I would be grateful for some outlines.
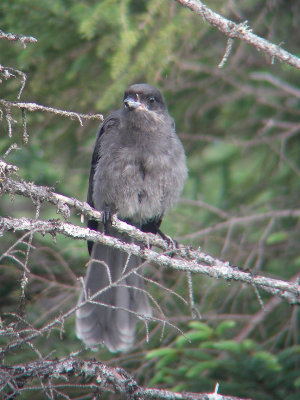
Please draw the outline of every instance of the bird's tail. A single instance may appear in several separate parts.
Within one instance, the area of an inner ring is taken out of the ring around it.
[[[94,243],[85,281],[85,287],[80,296],[78,304],[85,303],[76,312],[76,331],[77,337],[81,339],[89,346],[94,346],[100,344],[105,344],[111,352],[122,351],[126,351],[132,346],[135,336],[135,326],[138,318],[133,313],[141,314],[145,316],[151,316],[152,312],[144,287],[144,283],[143,279],[133,272],[129,272],[136,269],[142,262],[139,257],[125,253],[111,247],[105,246],[99,243]],[[113,236],[117,236],[124,241],[124,235],[118,234]],[[91,297],[102,289],[103,291],[92,299]],[[126,236],[127,243],[130,239]],[[121,276],[126,276],[123,280]]]

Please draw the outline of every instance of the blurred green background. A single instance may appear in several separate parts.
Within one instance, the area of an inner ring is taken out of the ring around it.
[[[226,38],[196,15],[172,0],[52,0],[2,0],[0,6],[0,30],[37,37],[38,42],[24,48],[20,42],[0,41],[0,64],[26,72],[28,80],[20,100],[83,113],[107,113],[120,107],[124,90],[132,83],[147,82],[162,89],[187,153],[189,176],[180,204],[164,219],[162,230],[178,240],[254,273],[286,280],[299,278],[299,219],[283,216],[285,210],[299,210],[300,144],[300,76],[298,70],[272,59],[245,43],[235,40],[231,54],[223,69],[217,68],[226,48]],[[79,354],[83,359],[93,358],[126,368],[140,384],[196,392],[213,392],[216,381],[220,383],[220,393],[266,400],[276,399],[295,400],[299,398],[299,310],[260,291],[265,307],[264,313],[254,287],[193,276],[195,301],[203,317],[201,322],[192,321],[188,307],[173,294],[153,285],[148,288],[164,310],[166,320],[179,327],[190,339],[190,343],[174,329],[155,323],[150,324],[149,343],[145,342],[145,327],[140,323],[136,345],[130,353],[114,356],[103,349],[96,353],[85,351]],[[21,111],[12,108],[13,132],[9,138],[4,108],[0,125],[0,153],[1,157],[13,142],[21,148],[10,153],[6,162],[18,165],[20,177],[37,184],[54,187],[57,192],[82,200],[86,199],[90,159],[99,122],[85,122],[82,128],[77,121],[41,112],[26,113],[29,142],[24,145]],[[85,243],[67,238],[35,235],[29,258],[30,271],[23,318],[38,329],[76,304],[79,287],[76,277],[83,276],[88,257]],[[296,1],[250,0],[211,0],[208,4],[213,10],[237,22],[247,21],[255,33],[299,56],[300,3]],[[26,259],[26,245],[16,241],[20,234],[5,234],[0,240],[0,292],[2,321],[4,328],[14,323],[17,329],[24,327],[13,314],[19,309],[20,283],[23,271],[18,262]],[[33,342],[45,358],[63,357],[84,348],[75,336],[73,315],[65,322],[62,336],[59,328]],[[36,208],[30,200],[15,196],[2,195],[0,206],[1,216],[34,217]],[[149,272],[152,279],[188,299],[186,275],[153,267]],[[22,81],[17,76],[1,81],[0,99],[15,101]],[[37,353],[25,346],[5,354],[3,363],[10,364],[37,359]],[[73,398],[92,398],[85,389],[59,388]],[[40,218],[59,218],[54,207],[43,203]],[[22,397],[41,398],[41,391],[24,391]],[[1,337],[0,344],[6,346],[13,338]],[[70,221],[80,225],[79,215],[73,214]],[[6,256],[13,252],[15,258]]]

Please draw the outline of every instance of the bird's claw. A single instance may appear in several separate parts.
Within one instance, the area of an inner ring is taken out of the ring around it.
[[[164,234],[161,230],[158,230],[158,233],[161,237],[167,244],[167,247],[171,250],[175,250],[179,248],[178,242],[174,239],[173,239],[169,236]],[[174,254],[173,252],[172,255]]]
[[[104,232],[107,233],[108,227],[112,225],[112,216],[111,209],[107,206],[106,205],[103,211],[103,218]]]

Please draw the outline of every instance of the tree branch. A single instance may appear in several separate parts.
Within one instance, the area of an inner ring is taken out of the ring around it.
[[[44,186],[38,186],[32,183],[21,180],[17,181],[8,177],[7,175],[14,172],[17,172],[18,167],[0,160],[0,179],[2,175],[2,180],[0,180],[0,186],[1,192],[12,194],[17,194],[32,199],[39,200],[41,203],[45,201],[57,206],[57,212],[63,215],[67,221],[71,214],[69,206],[75,208],[80,214],[88,216],[88,217],[99,221],[103,221],[103,213],[94,209],[87,203],[54,192],[52,188]],[[113,215],[113,225],[121,232],[126,233],[133,238],[148,245],[154,245],[166,251],[169,249],[165,241],[155,235],[142,232],[133,226],[125,223]]]
[[[23,45],[25,49],[27,43],[37,43],[37,39],[33,37],[29,37],[22,35],[10,33],[6,33],[1,30],[0,31],[0,39],[5,39],[11,41],[20,41]]]
[[[300,70],[300,60],[299,58],[284,50],[279,46],[272,43],[252,33],[251,28],[247,25],[247,21],[239,24],[227,19],[211,10],[199,0],[175,0],[183,6],[188,8],[203,18],[207,22],[223,33],[228,37],[233,39],[236,38],[243,40],[252,45],[259,51],[263,51],[272,57],[272,61],[275,58],[288,64]]]
[[[79,377],[85,382],[80,385],[83,390],[89,390],[89,392],[95,392],[95,390],[109,390],[115,393],[122,393],[127,395],[127,398],[136,400],[141,399],[184,400],[243,400],[239,398],[231,396],[225,396],[215,393],[194,393],[188,392],[180,393],[172,392],[162,389],[140,387],[134,379],[124,370],[120,368],[114,368],[100,362],[94,361],[84,361],[74,357],[57,360],[41,360],[25,364],[10,366],[0,365],[0,390],[7,392],[7,399],[12,397],[21,393],[25,382],[34,378],[51,380],[51,387],[61,386],[57,382],[57,377],[61,378],[66,385],[72,388],[72,383],[67,383],[73,375]],[[41,382],[39,389],[45,391],[45,385]],[[26,387],[26,392],[30,389]],[[38,388],[34,387],[35,391]]]
[[[17,171],[19,167],[8,164],[0,160],[0,177],[6,178],[0,181],[0,189],[5,193],[22,195],[28,198],[39,200],[41,202],[46,201],[57,206],[57,212],[63,215],[67,221],[71,214],[69,206],[75,208],[79,213],[88,217],[99,221],[103,221],[103,213],[94,209],[87,203],[54,192],[52,188],[44,186],[38,186],[32,183],[21,180],[17,181],[7,176],[9,174]],[[272,217],[293,217],[298,218],[300,215],[300,210],[277,210],[264,213],[232,218],[213,227],[186,235],[185,238],[194,238],[199,235],[218,229],[224,229],[233,224],[246,223],[262,220]],[[150,233],[145,233],[134,227],[120,220],[114,214],[113,219],[113,226],[119,231],[127,234],[134,239],[146,245],[156,246],[164,251],[170,251],[168,244],[158,236]],[[215,265],[216,259],[204,253],[180,244],[178,249],[172,249],[178,256],[185,259],[204,262],[208,265]],[[223,218],[230,217],[224,213]]]
[[[49,112],[58,115],[70,118],[71,119],[78,119],[81,126],[83,125],[82,121],[83,119],[88,120],[92,120],[97,119],[102,121],[104,117],[100,114],[84,114],[68,111],[58,109],[41,105],[34,103],[12,102],[2,99],[0,99],[0,104],[2,104],[6,109],[10,110],[11,107],[15,107],[24,110],[24,109],[32,112],[37,111]]]
[[[229,218],[228,220],[219,223],[213,226],[208,227],[195,232],[189,233],[179,238],[180,239],[190,239],[192,240],[219,230],[227,229],[235,225],[244,224],[248,224],[254,222],[265,220],[271,218],[299,218],[300,214],[300,209],[285,209],[281,210],[277,210],[267,211],[263,213],[259,213],[250,215]]]
[[[14,68],[9,67],[5,67],[1,65],[0,66],[0,83],[1,85],[2,81],[1,77],[7,80],[13,77],[15,77],[15,74],[19,75],[21,77],[22,81],[22,83],[18,93],[17,98],[20,99],[22,93],[25,87],[27,78],[26,74],[23,72]],[[0,119],[2,119],[2,115],[1,117]]]
[[[230,266],[229,262],[224,262],[207,255],[207,259],[210,261],[210,265],[201,264],[198,260],[190,261],[179,258],[171,257],[165,254],[161,254],[149,249],[133,244],[123,242],[114,237],[104,235],[103,233],[74,225],[69,223],[65,223],[60,220],[52,220],[46,221],[23,218],[6,218],[0,217],[0,232],[11,231],[28,231],[33,233],[38,232],[44,235],[48,233],[52,235],[60,234],[77,239],[82,239],[100,243],[140,257],[144,259],[148,262],[152,262],[164,268],[168,267],[180,271],[184,271],[206,275],[213,278],[221,278],[227,281],[238,281],[252,285],[272,294],[280,296],[292,304],[300,304],[300,286],[296,283],[292,283],[261,276],[255,276],[251,273],[241,271],[236,267]],[[203,259],[203,253],[199,253],[199,257]],[[172,249],[172,253],[177,250]]]
[[[23,218],[0,218],[0,230],[25,231],[55,234],[62,234],[74,238],[100,242],[108,246],[114,247],[126,252],[134,254],[164,267],[170,267],[177,270],[203,274],[215,278],[222,278],[226,280],[234,280],[257,286],[274,295],[280,296],[292,304],[300,304],[300,286],[296,284],[255,275],[242,271],[235,267],[230,266],[229,262],[225,262],[212,257],[203,252],[194,250],[186,246],[180,245],[178,249],[168,247],[165,241],[150,233],[145,233],[130,225],[120,220],[114,214],[113,219],[113,226],[121,232],[126,233],[137,241],[143,243],[147,246],[152,245],[156,246],[167,252],[172,252],[172,257],[165,254],[160,254],[148,248],[142,248],[136,244],[124,243],[117,239],[89,229],[62,222],[61,220],[42,221]],[[19,194],[32,199],[37,199],[41,202],[47,201],[57,206],[59,212],[63,214],[66,219],[70,216],[69,206],[73,207],[81,213],[94,219],[102,221],[102,213],[90,207],[87,203],[55,193],[51,188],[39,186],[23,181],[16,181],[6,176],[8,172],[16,171],[16,167],[1,161],[0,166],[0,188],[2,192],[13,194]]]

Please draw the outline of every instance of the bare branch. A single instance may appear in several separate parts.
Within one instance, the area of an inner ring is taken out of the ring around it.
[[[211,10],[199,0],[175,0],[184,6],[188,8],[203,18],[207,22],[223,33],[228,37],[233,39],[236,38],[243,40],[252,45],[258,50],[262,50],[273,58],[275,58],[288,64],[300,70],[300,60],[299,58],[284,50],[279,46],[272,43],[252,33],[251,28],[247,25],[247,21],[239,24],[227,19]]]
[[[299,218],[300,214],[300,209],[287,209],[285,210],[274,210],[261,213],[244,216],[236,217],[231,218],[226,221],[222,222],[210,227],[205,228],[201,230],[187,234],[179,238],[180,240],[185,239],[194,239],[204,235],[209,234],[218,230],[228,229],[227,228],[236,224],[242,224],[255,222],[272,218],[291,218],[289,217]]]
[[[188,199],[186,198],[182,198],[181,200],[180,198],[180,203],[188,205],[192,205],[207,209],[209,211],[214,214],[218,215],[220,218],[225,219],[229,218],[230,216],[228,213],[218,208],[199,199],[195,200]]]
[[[226,47],[225,52],[220,63],[218,64],[218,68],[223,68],[223,67],[228,59],[232,50],[233,43],[233,39],[232,38],[228,38]]]
[[[36,38],[29,36],[30,37],[26,36],[17,34],[10,33],[6,33],[1,30],[0,31],[0,39],[5,39],[11,41],[19,41],[23,44],[24,48],[26,48],[26,44],[29,43],[37,43],[38,40]]]
[[[57,211],[63,215],[68,220],[70,213],[69,207],[73,207],[82,214],[96,220],[102,221],[103,217],[102,212],[94,209],[87,203],[54,192],[52,188],[44,186],[38,186],[32,183],[27,182],[23,180],[17,181],[6,176],[0,183],[1,190],[6,193],[21,195],[32,199],[37,199],[41,202],[46,201],[57,206]],[[151,234],[145,234],[136,228],[121,221],[114,215],[113,220],[114,226],[121,232],[127,233],[131,237],[148,245],[154,245],[166,251],[168,250],[167,243],[155,235]],[[3,177],[9,173],[18,171],[18,167],[8,164],[1,160],[0,167],[0,172]]]
[[[13,165],[8,164],[0,160],[0,175],[4,176],[9,173],[14,173],[18,171],[18,167]]]
[[[0,66],[0,77],[2,77],[6,80],[10,79],[8,78],[16,77],[15,73],[16,74],[19,75],[22,79],[22,83],[18,93],[17,97],[19,100],[24,89],[26,84],[27,76],[24,72],[14,68],[9,67],[5,67],[1,65]],[[1,85],[2,81],[0,78],[0,83]]]
[[[222,278],[226,280],[235,280],[257,286],[270,293],[282,297],[292,304],[299,303],[300,289],[299,285],[264,277],[254,276],[250,273],[243,272],[236,267],[231,267],[229,262],[221,261],[201,252],[182,245],[177,249],[170,249],[179,259],[161,254],[146,248],[141,249],[137,244],[124,243],[113,237],[107,236],[102,233],[63,222],[59,220],[53,221],[44,221],[25,219],[2,218],[0,224],[3,230],[21,230],[55,234],[63,234],[70,237],[98,242],[139,256],[162,266],[184,271],[203,274],[216,278]],[[68,217],[70,213],[68,206],[72,206],[83,214],[100,221],[102,220],[102,212],[93,209],[86,203],[53,192],[51,188],[39,186],[25,182],[19,182],[7,177],[0,182],[4,192],[21,194],[27,197],[37,199],[41,202],[47,201],[58,206],[58,211],[62,212],[64,216]],[[154,245],[166,251],[171,251],[165,241],[150,233],[145,233],[130,225],[118,219],[116,214],[113,218],[113,226],[118,230],[147,245]],[[299,217],[300,210],[281,210],[272,212],[245,217],[237,218],[218,224],[222,227],[237,223],[246,218],[247,222],[263,218],[276,216],[287,217]],[[13,170],[13,167],[1,161],[2,171]]]
[[[298,98],[300,98],[300,90],[288,83],[283,81],[280,79],[274,76],[271,73],[261,72],[250,73],[250,77],[254,80],[267,82],[280,89],[289,94]]]
[[[73,119],[77,119],[82,127],[83,125],[82,120],[103,120],[103,116],[100,114],[84,114],[68,111],[58,109],[41,105],[34,103],[12,102],[4,100],[5,99],[0,99],[0,103],[7,109],[14,107],[18,108],[22,110],[27,110],[32,112],[37,111],[47,112]]]
[[[276,297],[274,297],[269,300],[267,304],[264,304],[264,305],[263,309],[261,309],[256,313],[248,318],[247,324],[245,326],[235,337],[235,341],[241,342],[247,338],[250,334],[252,331],[256,330],[258,325],[262,323],[275,308],[281,303],[281,299]],[[290,280],[292,284],[293,283],[299,282],[300,277],[300,273],[298,273]]]
[[[136,244],[131,244],[123,242],[114,237],[107,236],[102,233],[68,223],[65,223],[60,220],[51,221],[34,220],[26,218],[4,218],[0,217],[0,232],[9,231],[23,231],[38,232],[44,234],[49,233],[53,235],[60,234],[77,239],[83,239],[95,242],[99,242],[103,244],[138,256],[162,267],[167,267],[172,268],[178,271],[184,271],[206,275],[213,278],[221,278],[227,281],[237,281],[256,286],[269,293],[280,296],[292,304],[300,304],[300,285],[257,275],[255,276],[251,273],[244,272],[235,267],[230,266],[229,262],[225,262],[214,258],[201,252],[198,253],[202,263],[206,258],[209,265],[202,264],[198,261],[189,261],[182,259],[168,256],[164,254],[160,254],[150,249],[142,248]]]
[[[124,393],[129,398],[138,400],[151,399],[174,400],[217,400],[243,400],[239,398],[231,396],[225,396],[215,393],[199,393],[183,392],[185,393],[172,392],[162,389],[140,387],[134,379],[124,370],[120,368],[115,368],[100,362],[94,361],[84,361],[74,357],[57,360],[41,360],[25,364],[10,366],[0,365],[0,389],[6,390],[11,398],[22,393],[24,382],[37,378],[44,380],[49,378],[52,388],[63,386],[56,382],[59,376],[64,382],[64,387],[73,387],[77,385],[68,382],[71,376],[79,377],[88,383],[80,385],[82,389],[92,392],[96,389],[103,391],[109,390],[114,393]],[[45,390],[46,386],[42,381],[39,387],[34,387],[35,391],[38,389]],[[26,392],[31,388],[25,388]]]

